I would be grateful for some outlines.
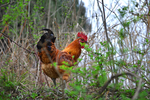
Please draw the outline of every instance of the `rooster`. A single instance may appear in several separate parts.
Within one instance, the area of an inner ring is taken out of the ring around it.
[[[52,79],[55,86],[56,86],[56,78],[60,78],[58,77],[62,76],[62,79],[65,80],[66,83],[68,79],[70,74],[65,70],[60,68],[61,65],[65,65],[65,67],[70,67],[74,65],[74,61],[75,63],[79,57],[81,53],[81,48],[85,48],[84,47],[83,45],[82,47],[80,43],[87,43],[87,36],[81,32],[80,31],[77,35],[79,38],[70,43],[65,49],[61,51],[56,48],[54,43],[56,38],[51,30],[47,29],[42,29],[47,32],[42,36],[37,45],[38,53],[38,55],[41,61],[42,62],[41,67],[44,73]],[[53,63],[56,62],[58,66],[56,67],[54,67]],[[64,64],[65,61],[68,64]]]

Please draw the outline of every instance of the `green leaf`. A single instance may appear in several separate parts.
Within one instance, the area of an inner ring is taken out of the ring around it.
[[[123,23],[124,28],[125,27],[129,27],[129,26],[131,22],[129,21],[127,21]]]
[[[133,67],[138,67],[138,66],[134,64]]]
[[[78,62],[74,62],[74,65],[78,64],[76,63]]]
[[[81,60],[82,62],[82,58],[78,58],[79,63]]]
[[[3,35],[2,37],[1,35],[0,39],[4,39]]]
[[[87,48],[90,46],[84,43],[85,44],[84,47]]]
[[[145,39],[148,44],[149,42],[148,38],[147,37],[146,39]]]
[[[93,50],[91,49],[93,48],[87,48],[86,51],[88,51],[88,52]]]
[[[57,65],[56,61],[55,63],[54,61],[53,66],[56,67]]]
[[[32,93],[31,96],[34,100],[36,96],[39,96],[35,93]]]
[[[65,65],[69,66],[68,62],[65,61],[61,62]]]
[[[73,54],[72,58],[76,57],[74,56]]]

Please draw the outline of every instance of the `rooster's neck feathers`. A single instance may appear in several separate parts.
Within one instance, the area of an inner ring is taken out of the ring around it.
[[[79,39],[81,38],[77,39],[70,43],[63,51],[63,52],[67,52],[73,56],[74,56],[74,59],[76,62],[81,53],[81,46],[79,42]]]

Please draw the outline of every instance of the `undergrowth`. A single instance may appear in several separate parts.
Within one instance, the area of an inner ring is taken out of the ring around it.
[[[105,66],[106,66],[112,63],[110,62],[106,62],[109,56],[107,54],[109,53],[103,54],[98,52],[100,51],[95,51],[87,45],[85,45],[85,49],[87,53],[88,52],[87,56],[90,56],[90,59],[94,62],[88,66],[88,64],[84,65],[82,61],[85,59],[79,59],[80,64],[79,65],[81,66],[74,66],[70,68],[63,68],[66,70],[70,70],[72,74],[71,78],[68,83],[69,83],[69,88],[64,90],[64,94],[61,87],[59,82],[58,82],[56,87],[52,86],[51,87],[47,86],[47,83],[43,83],[43,85],[39,84],[34,84],[36,83],[36,79],[32,80],[32,79],[28,77],[33,75],[28,71],[30,70],[24,71],[21,75],[12,68],[10,70],[10,62],[5,63],[5,66],[2,67],[0,71],[1,76],[0,77],[0,99],[6,99],[17,100],[28,99],[26,100],[35,99],[61,99],[78,100],[76,99],[83,100],[92,100],[90,99],[98,100],[96,99],[102,100],[104,99],[129,100],[134,96],[138,85],[137,77],[135,77],[131,76],[133,83],[137,84],[137,87],[133,88],[128,88],[128,86],[125,86],[124,83],[128,75],[128,74],[125,73],[119,76],[115,76],[113,79],[112,78],[108,84],[107,83],[109,79],[111,79],[107,76],[111,73],[108,71],[106,71]],[[141,91],[138,96],[138,100],[145,99],[147,99],[150,94],[149,95],[150,90],[149,89],[145,89],[143,88],[144,84],[143,83],[140,87],[140,91]],[[104,86],[107,84],[106,88],[101,92],[100,92]],[[103,49],[105,49],[106,45],[105,44]],[[114,82],[112,81],[121,81],[119,82]]]

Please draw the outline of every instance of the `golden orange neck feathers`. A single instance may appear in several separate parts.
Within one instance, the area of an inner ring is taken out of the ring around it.
[[[80,39],[77,39],[70,43],[63,51],[64,52],[68,52],[68,53],[72,55],[70,56],[74,56],[75,63],[76,62],[81,53],[81,46],[79,40],[82,38],[78,38]]]

